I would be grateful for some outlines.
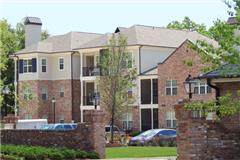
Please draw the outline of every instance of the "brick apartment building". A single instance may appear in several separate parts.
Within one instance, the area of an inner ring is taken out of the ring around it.
[[[137,71],[136,86],[129,91],[136,97],[136,101],[130,105],[130,110],[122,117],[120,126],[126,129],[143,130],[154,128],[164,127],[175,128],[175,117],[173,109],[173,105],[181,98],[186,98],[186,93],[183,87],[183,83],[188,74],[197,75],[201,72],[202,65],[197,53],[189,48],[186,44],[193,43],[199,39],[215,44],[213,40],[207,38],[196,32],[169,29],[151,26],[135,25],[128,28],[118,27],[114,33],[108,34],[102,34],[79,32],[72,32],[62,35],[53,36],[43,41],[32,37],[40,37],[41,27],[41,22],[39,18],[33,17],[27,17],[25,21],[26,29],[26,48],[14,54],[16,75],[15,77],[19,98],[25,103],[19,103],[19,116],[22,118],[47,118],[51,123],[53,120],[52,98],[56,98],[56,121],[63,120],[67,123],[71,121],[80,122],[84,121],[84,111],[94,109],[93,98],[94,93],[98,92],[98,86],[96,82],[97,75],[92,71],[97,68],[101,51],[106,48],[108,41],[112,34],[122,34],[127,37],[128,43],[127,49],[131,55],[133,64]],[[203,83],[196,83],[194,98],[211,98],[215,94]],[[187,59],[193,59],[194,66],[189,68],[183,62]],[[102,109],[98,104],[97,109]]]

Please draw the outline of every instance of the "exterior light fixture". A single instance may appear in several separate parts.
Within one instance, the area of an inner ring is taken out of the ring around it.
[[[192,95],[194,91],[194,83],[195,83],[191,75],[189,74],[187,78],[185,80],[184,84],[186,92],[189,94],[189,100],[193,99],[192,98]]]
[[[93,98],[93,103],[96,111],[97,108],[98,103],[99,105],[99,98],[100,100],[99,92],[95,92]]]
[[[55,125],[55,105],[56,101],[54,96],[51,101],[52,102],[53,116],[53,122]]]

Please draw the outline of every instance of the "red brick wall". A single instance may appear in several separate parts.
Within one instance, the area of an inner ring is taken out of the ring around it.
[[[80,105],[81,97],[80,99],[81,93],[80,94],[81,90],[80,80],[73,80],[73,106],[72,110],[73,108],[72,112],[73,120],[76,122],[80,122],[81,117],[80,116],[81,112],[80,114]]]
[[[231,93],[233,97],[239,97],[238,93],[239,95],[240,93],[240,82],[226,82],[224,83],[218,83],[217,86],[218,87],[220,88],[220,95],[222,96],[228,93]]]
[[[166,127],[166,112],[169,111],[174,111],[174,105],[177,104],[180,99],[184,99],[188,98],[188,94],[186,93],[185,88],[183,83],[188,75],[189,74],[191,74],[193,78],[194,77],[198,76],[201,72],[201,70],[204,66],[201,62],[200,58],[197,52],[189,48],[189,42],[185,41],[187,42],[184,43],[174,52],[172,54],[167,60],[162,63],[158,65],[158,94],[159,100],[158,98],[159,108],[159,127]],[[175,96],[166,96],[165,86],[166,80],[171,80],[169,79],[177,80],[177,95]],[[215,94],[213,88],[212,90],[213,93],[204,95],[194,95],[193,93],[193,99],[209,99],[214,98]],[[189,60],[190,58],[193,62],[193,66],[191,67],[190,67],[185,64],[184,65],[184,60]]]
[[[60,119],[64,118],[65,123],[66,122],[70,122],[74,119],[77,123],[79,121],[80,113],[80,108],[79,110],[80,102],[80,82],[78,83],[79,80],[73,80],[73,87],[74,99],[72,102],[72,89],[71,85],[72,81],[70,80],[56,80],[52,81],[48,80],[39,80],[35,81],[20,81],[19,84],[19,96],[20,101],[19,114],[20,118],[24,118],[28,114],[32,115],[32,118],[43,118],[47,117],[49,122],[53,122],[53,109],[51,99],[52,101],[52,97],[55,97],[56,101],[55,108],[55,117],[57,123]],[[23,99],[23,87],[27,84],[32,87],[33,99],[27,103]],[[48,91],[48,99],[46,100],[42,100],[41,91],[41,87],[47,87]],[[64,97],[60,97],[60,93],[59,90],[60,86],[64,86]]]
[[[177,148],[178,160],[214,160],[212,159],[221,160],[239,160],[240,154],[240,130],[232,130],[231,128],[240,122],[238,118],[238,123],[234,122],[235,123],[230,123],[229,119],[222,119],[220,122],[208,121],[204,118],[195,118],[191,117],[191,111],[185,110],[180,104],[175,107],[176,112],[177,124]],[[228,121],[228,124],[222,125],[222,124]],[[239,128],[239,125],[235,126]]]
[[[76,129],[63,131],[57,130],[16,130],[18,129],[12,130],[1,130],[1,142],[7,144],[20,144],[31,145],[51,147],[64,147],[77,149],[88,150],[86,151],[95,150],[100,155],[100,159],[105,157],[105,132],[104,123],[105,113],[98,111],[89,111],[86,114],[86,123],[79,123]]]

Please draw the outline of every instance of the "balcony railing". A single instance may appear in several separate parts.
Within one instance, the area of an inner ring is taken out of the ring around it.
[[[94,104],[94,100],[95,100],[93,96],[84,96],[83,99],[83,105],[87,106],[96,105]],[[98,98],[97,103],[97,105],[100,105],[100,102]],[[99,94],[100,93],[97,93],[99,97],[100,97]]]
[[[83,99],[83,105],[88,106],[89,105],[93,105],[93,97],[91,96],[84,96]]]
[[[100,67],[83,67],[83,76],[96,76],[100,75]]]

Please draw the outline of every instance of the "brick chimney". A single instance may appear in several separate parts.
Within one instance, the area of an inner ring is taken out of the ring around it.
[[[25,48],[26,48],[34,44],[35,44],[41,40],[41,31],[42,23],[40,18],[36,17],[25,17],[24,21],[25,29]]]

